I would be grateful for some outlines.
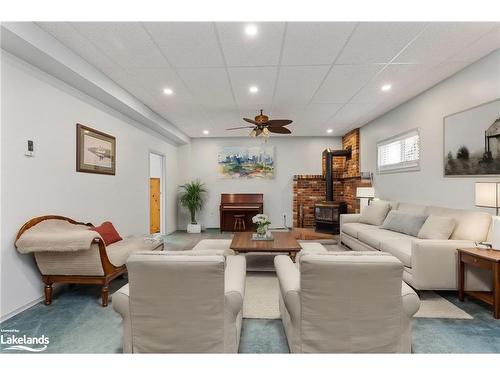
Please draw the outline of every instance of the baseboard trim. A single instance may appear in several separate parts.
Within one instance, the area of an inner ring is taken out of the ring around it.
[[[0,317],[0,323],[2,323],[11,318],[37,304],[44,301],[44,297],[42,294],[41,296],[34,300]],[[59,285],[54,285],[53,290],[53,295],[58,293],[64,286],[63,284],[57,284]]]
[[[11,312],[4,315],[0,317],[0,322],[2,323],[20,313],[41,302],[44,301],[44,297],[42,296],[16,309]]]

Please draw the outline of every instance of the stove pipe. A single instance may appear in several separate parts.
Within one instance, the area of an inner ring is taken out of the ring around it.
[[[352,148],[348,147],[347,149],[339,150],[335,150],[327,149],[324,151],[325,155],[325,163],[326,171],[325,175],[326,183],[326,201],[333,202],[334,200],[333,179],[332,170],[333,156],[340,157],[345,157],[348,161],[351,157],[352,153]]]

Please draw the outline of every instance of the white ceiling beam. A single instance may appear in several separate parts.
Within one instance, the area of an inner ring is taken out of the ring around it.
[[[8,52],[24,60],[42,70],[65,82],[136,121],[144,125],[177,144],[185,144],[190,142],[190,138],[176,127],[152,110],[97,69],[61,43],[48,33],[32,22],[9,22],[1,24],[1,47]]]

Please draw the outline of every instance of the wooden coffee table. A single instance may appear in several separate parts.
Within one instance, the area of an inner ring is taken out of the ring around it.
[[[230,248],[236,252],[234,253],[265,252],[288,253],[293,262],[295,262],[296,254],[302,249],[295,237],[291,232],[272,232],[274,239],[272,240],[252,240],[252,232],[239,232],[235,233],[231,243]]]

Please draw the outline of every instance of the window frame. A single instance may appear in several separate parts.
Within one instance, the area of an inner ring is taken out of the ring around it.
[[[395,135],[391,137],[378,141],[376,145],[376,166],[377,174],[385,174],[407,172],[420,171],[420,164],[422,147],[420,128],[415,128]],[[411,137],[416,135],[418,136],[418,142],[419,156],[417,160],[405,162],[402,162],[384,167],[380,168],[379,161],[380,147],[394,142],[403,140]]]

